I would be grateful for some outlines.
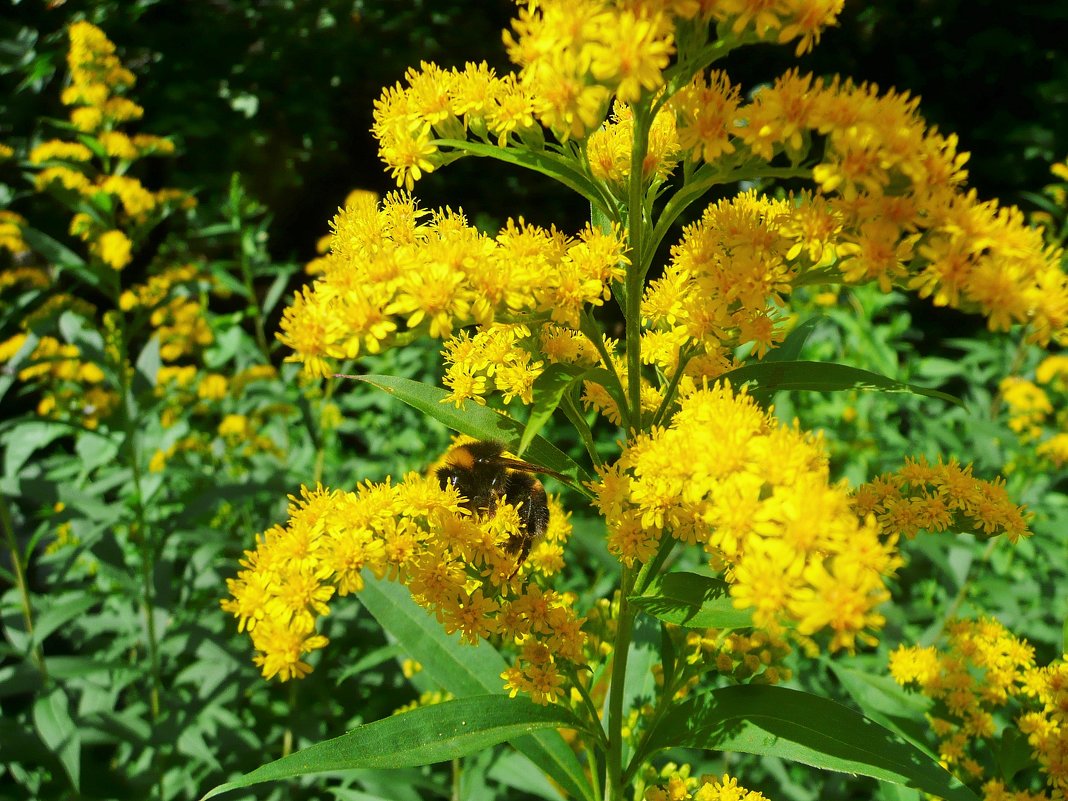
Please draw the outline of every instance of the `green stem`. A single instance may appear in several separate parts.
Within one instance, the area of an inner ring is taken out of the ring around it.
[[[943,616],[937,630],[930,636],[925,636],[926,644],[930,645],[938,641],[941,637],[949,621],[954,618],[968,593],[977,580],[973,570],[969,569],[968,574]],[[979,564],[987,564],[998,542],[998,538],[991,538],[979,559]]]
[[[568,419],[572,423],[593,463],[596,467],[602,465],[603,461],[598,453],[591,429],[571,393],[567,392],[563,397],[561,407]]]
[[[648,139],[651,116],[647,107],[639,104],[633,110],[633,134],[628,199],[628,256],[630,260],[625,280],[626,284],[626,345],[628,369],[628,387],[631,430],[642,430],[641,407],[641,328],[640,307],[645,270],[642,263],[643,247],[648,221],[645,215],[643,166],[648,147]]]
[[[158,721],[160,714],[161,676],[157,630],[154,615],[154,593],[153,578],[155,571],[156,546],[151,528],[148,524],[143,494],[143,480],[138,433],[138,422],[132,412],[136,407],[137,402],[133,395],[132,382],[132,368],[130,364],[126,322],[123,315],[120,330],[121,343],[120,362],[118,372],[120,378],[124,428],[126,437],[126,447],[132,479],[135,520],[134,524],[135,542],[139,543],[141,552],[142,605],[146,621],[151,678],[150,707],[153,721]]]
[[[321,424],[323,406],[330,401],[338,383],[337,379],[326,381],[326,386],[319,404],[319,413],[317,423],[319,430],[310,432],[316,445],[316,452],[313,476],[313,484],[318,485],[322,480],[325,468],[326,447]],[[314,423],[309,416],[309,427]],[[348,363],[344,366],[348,368]]]
[[[12,519],[6,497],[0,494],[0,524],[3,528],[6,541],[11,555],[11,559],[14,570],[26,632],[32,645],[31,652],[31,658],[47,683],[48,673],[40,644],[34,641],[34,627],[32,609],[25,569],[14,531]]]
[[[626,392],[612,359],[605,345],[601,330],[594,319],[584,310],[580,317],[580,330],[594,346],[600,356],[605,368],[610,374],[618,388],[620,394],[625,400]],[[620,404],[619,410],[623,427],[626,429],[630,428],[630,415],[628,405]]]
[[[574,665],[568,665],[567,670],[572,686],[577,689],[583,701],[587,713],[591,731],[596,733],[600,745],[605,748],[609,745],[604,733],[597,707],[589,693],[588,689],[580,679],[578,672]]]
[[[161,715],[161,692],[162,684],[158,635],[154,613],[155,605],[153,578],[155,574],[156,544],[153,530],[148,524],[144,499],[139,438],[139,406],[133,390],[133,367],[130,360],[130,334],[125,314],[119,310],[118,301],[122,286],[117,283],[114,304],[118,321],[118,362],[116,371],[119,378],[122,418],[125,437],[125,451],[130,466],[133,495],[133,508],[135,519],[131,527],[132,540],[139,545],[141,560],[140,568],[142,588],[141,606],[145,619],[150,672],[149,706],[152,723],[158,725]],[[159,798],[164,799],[163,774],[157,749],[153,755],[156,791]]]
[[[280,756],[283,758],[291,754],[293,750],[294,738],[293,730],[292,726],[287,724],[283,734],[282,750]],[[288,695],[289,696],[288,709],[293,710],[297,710],[297,683],[290,681]]]
[[[624,773],[623,780],[624,785],[629,785],[634,775],[644,763],[646,755],[645,750],[648,742],[657,729],[661,720],[673,707],[673,700],[676,693],[685,685],[686,670],[674,670],[674,675],[670,683],[666,682],[661,689],[659,700],[655,705],[652,716],[643,725],[643,732],[639,741],[635,748],[633,756]]]
[[[679,541],[669,534],[662,534],[657,552],[652,559],[641,566],[633,586],[638,594],[644,593],[653,579],[657,575],[669,556],[671,552]]]
[[[673,401],[678,384],[690,359],[696,350],[684,345],[680,347],[678,365],[673,373],[660,405],[655,414],[652,421],[653,426],[660,425]]]
[[[254,252],[254,242],[246,242],[245,222],[242,217],[241,211],[238,207],[231,215],[231,224],[237,233],[239,250],[238,261],[244,286],[247,294],[249,311],[252,317],[255,339],[265,364],[271,364],[270,348],[266,337],[264,320],[262,308],[257,298],[252,268],[250,251]]]
[[[606,779],[607,801],[623,801],[624,792],[622,760],[624,712],[623,705],[628,656],[633,633],[634,614],[631,610],[628,599],[633,585],[633,575],[630,569],[624,566],[621,573],[619,607],[616,636],[614,644],[611,683],[609,691],[608,716],[608,749],[606,755]]]

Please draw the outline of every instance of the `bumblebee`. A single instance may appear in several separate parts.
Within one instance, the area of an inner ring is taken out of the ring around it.
[[[463,499],[462,506],[473,513],[492,515],[501,501],[517,507],[520,521],[519,531],[511,536],[505,546],[505,551],[518,557],[517,563],[509,579],[515,576],[527,557],[534,542],[546,532],[550,518],[547,495],[542,483],[534,474],[539,473],[567,481],[565,476],[537,465],[503,456],[505,444],[494,441],[476,441],[454,447],[445,457],[445,464],[435,472],[442,488],[454,487]]]

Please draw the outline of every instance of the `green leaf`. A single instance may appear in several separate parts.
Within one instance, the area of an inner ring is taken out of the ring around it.
[[[522,150],[514,148],[502,148],[494,145],[453,139],[438,139],[431,143],[440,147],[450,147],[469,155],[494,158],[500,161],[541,173],[556,180],[584,197],[595,207],[607,215],[608,211],[599,186],[565,158],[543,151]]]
[[[515,453],[521,457],[534,438],[547,423],[559,405],[568,390],[587,371],[572,365],[558,363],[549,365],[533,383],[533,405]]]
[[[1001,779],[1007,783],[1011,783],[1015,775],[1020,771],[1036,763],[1026,736],[1017,728],[1006,726],[999,739],[995,739],[992,744]]]
[[[339,376],[355,379],[377,387],[454,430],[476,438],[502,441],[511,451],[517,448],[522,437],[523,425],[510,417],[475,403],[469,403],[461,410],[443,401],[447,394],[443,389],[404,378],[385,375]],[[585,470],[546,439],[536,435],[524,455],[527,460],[576,479],[579,491],[589,495],[584,483],[592,480]]]
[[[38,615],[33,632],[33,644],[42,644],[48,636],[71,620],[81,616],[100,601],[93,596],[85,593],[72,593],[64,597],[60,597],[46,609]]]
[[[160,346],[160,339],[158,335],[153,335],[144,346],[136,360],[133,384],[133,392],[138,395],[144,395],[151,392],[156,387],[158,374],[161,365]]]
[[[209,267],[212,280],[217,284],[219,290],[225,290],[245,299],[251,298],[248,287],[239,279],[230,272],[231,263],[228,259],[210,262]],[[229,225],[222,225],[226,233],[230,233]]]
[[[17,478],[20,470],[36,451],[47,446],[60,437],[74,433],[75,429],[66,422],[29,419],[18,421],[10,430],[6,431],[0,439],[4,451],[3,476]]]
[[[61,243],[48,235],[33,228],[25,227],[19,230],[27,244],[38,254],[44,257],[49,262],[62,268],[79,270],[87,267],[84,259]]]
[[[931,701],[921,694],[908,692],[890,677],[864,670],[848,668],[828,660],[828,665],[865,715],[905,738],[933,758],[935,754],[925,742],[929,730],[923,714],[931,707]]]
[[[904,392],[936,398],[963,407],[964,403],[959,398],[940,391],[898,381],[870,371],[839,364],[808,361],[765,361],[746,365],[721,376],[736,387],[748,382],[754,382],[761,393],[781,390],[792,391],[810,391],[877,390],[887,392]]]
[[[81,352],[81,359],[85,361],[92,361],[102,368],[106,369],[108,364],[103,337],[94,325],[79,314],[73,311],[64,311],[60,317],[58,323],[60,330],[67,342],[77,345]]]
[[[729,585],[722,580],[688,572],[676,572],[660,576],[642,595],[630,598],[631,602],[647,614],[665,622],[690,628],[709,628],[734,629],[752,627],[751,612],[735,608],[729,594]]]
[[[31,331],[26,334],[26,340],[16,354],[10,358],[0,373],[0,401],[4,397],[15,382],[22,363],[32,354],[39,342],[39,337]]]
[[[69,713],[69,700],[61,688],[55,686],[49,693],[38,698],[33,707],[33,717],[35,728],[42,741],[59,760],[75,792],[79,793],[80,775],[80,748],[81,744],[77,728]]]
[[[280,268],[274,280],[265,294],[263,302],[261,306],[261,311],[264,316],[270,315],[285,292],[293,275],[296,271],[293,267],[287,265]]]
[[[492,693],[503,693],[503,682],[500,677],[507,665],[502,655],[483,640],[477,646],[463,645],[458,635],[446,635],[440,623],[412,600],[406,588],[392,582],[376,579],[365,571],[366,585],[359,595],[360,600],[387,633],[396,639],[411,657],[423,665],[424,671],[445,690],[461,698]],[[556,731],[543,731],[512,739],[511,745],[557,783],[573,798],[593,799],[583,769],[572,750]]]
[[[719,751],[738,751],[763,756],[773,756],[829,770],[872,777],[879,780],[916,788],[949,801],[979,801],[973,792],[922,751],[863,715],[831,700],[800,691],[776,686],[732,686],[708,692],[675,706],[661,721],[634,759],[644,759],[653,752],[672,747],[688,747]]]
[[[358,727],[344,735],[315,745],[261,767],[236,780],[215,788],[205,795],[206,799],[235,788],[314,773],[362,768],[399,768],[437,763],[469,755],[517,737],[543,729],[578,728],[579,722],[567,709],[553,705],[541,706],[524,697],[510,698],[505,695],[481,695],[420,708]]]
[[[789,362],[796,361],[800,355],[805,343],[816,327],[829,320],[826,316],[818,315],[806,320],[794,328],[787,336],[780,346],[769,351],[762,362]]]

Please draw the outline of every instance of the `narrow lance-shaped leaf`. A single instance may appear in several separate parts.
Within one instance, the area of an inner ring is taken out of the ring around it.
[[[931,700],[919,693],[907,691],[893,680],[890,676],[869,670],[847,668],[827,658],[826,663],[865,715],[905,738],[930,755],[935,757],[925,740],[931,729],[924,716],[931,706]]]
[[[365,571],[366,584],[358,597],[386,632],[398,641],[408,655],[424,666],[424,671],[444,689],[459,697],[504,692],[501,674],[507,666],[503,656],[484,640],[476,646],[462,644],[458,635],[447,635],[436,619],[412,600],[407,588],[392,582],[377,579]],[[573,751],[557,731],[540,731],[512,739],[511,745],[551,778],[572,797],[588,800],[592,798],[584,771]]]
[[[323,772],[356,769],[391,769],[438,763],[472,754],[505,741],[543,729],[579,728],[580,724],[568,710],[554,705],[541,706],[526,698],[510,698],[505,695],[481,695],[427,706],[361,726],[339,737],[319,743],[260,767],[235,780],[212,789],[203,798],[210,798],[230,790],[265,782]]]
[[[540,430],[546,425],[561,402],[565,394],[575,381],[579,380],[585,371],[581,368],[564,364],[550,364],[534,382],[533,389],[533,404],[516,453],[521,457]]]
[[[954,396],[940,391],[898,381],[873,372],[840,364],[809,361],[766,361],[747,365],[721,375],[735,387],[748,382],[756,383],[758,392],[770,392],[780,390],[794,391],[803,390],[812,391],[875,390],[887,392],[906,392],[940,399],[963,407],[963,402]]]
[[[522,423],[496,411],[475,403],[469,403],[461,410],[450,404],[442,402],[447,394],[443,389],[409,379],[383,375],[340,375],[340,377],[362,381],[385,391],[450,428],[478,439],[488,439],[502,441],[511,449],[517,449],[522,436],[524,427]],[[536,435],[524,455],[525,459],[563,475],[574,477],[579,491],[589,496],[589,490],[582,486],[591,479],[586,471],[549,441]]]
[[[69,713],[69,701],[65,692],[59,687],[55,687],[45,695],[39,696],[33,707],[33,718],[36,730],[41,740],[58,759],[74,791],[78,794],[80,783],[80,766],[81,744],[80,733]]]
[[[634,764],[667,747],[688,747],[719,751],[735,751],[782,758],[824,769],[872,777],[876,779],[918,789],[950,801],[977,801],[975,794],[941,766],[938,761],[879,724],[834,701],[796,690],[773,686],[734,686],[708,692],[675,706],[662,719],[635,756]]]
[[[789,362],[798,360],[803,346],[817,326],[826,321],[827,317],[822,315],[818,315],[808,319],[796,326],[779,346],[769,351],[764,358],[763,363],[774,362]]]

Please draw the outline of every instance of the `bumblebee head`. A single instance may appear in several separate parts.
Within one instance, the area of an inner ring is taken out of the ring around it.
[[[502,466],[500,455],[504,450],[504,445],[494,442],[472,442],[455,447],[445,457],[443,465],[437,469],[436,476],[442,487],[453,487],[466,499],[468,508],[492,510],[498,498],[503,495],[506,482],[506,469]]]

